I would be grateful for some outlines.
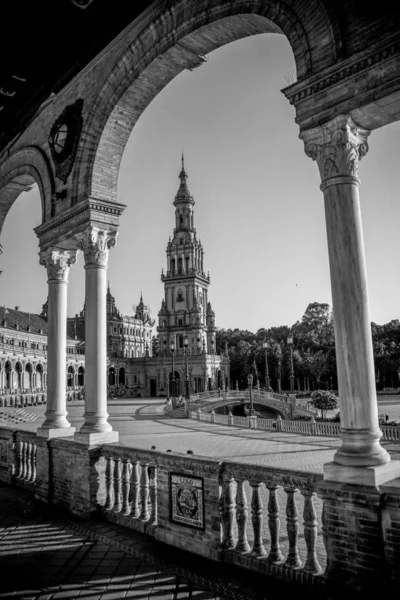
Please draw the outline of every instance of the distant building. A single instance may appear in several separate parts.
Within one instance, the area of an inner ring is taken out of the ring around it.
[[[175,227],[167,245],[167,270],[161,274],[161,280],[164,284],[164,296],[158,316],[158,355],[151,357],[148,351],[144,357],[130,359],[127,369],[127,384],[138,394],[145,396],[161,396],[174,395],[184,395],[186,375],[185,351],[187,355],[190,393],[207,390],[222,388],[229,385],[229,358],[227,352],[222,355],[216,355],[216,335],[215,314],[209,301],[208,292],[211,277],[204,270],[204,251],[194,225],[194,199],[187,186],[187,176],[182,155],[182,168],[179,176],[180,185],[174,201],[175,211]]]
[[[116,306],[115,297],[111,294],[110,285],[108,285],[106,300],[107,306],[107,378],[109,387],[120,386],[125,389],[134,386],[127,380],[127,367],[130,363],[130,359],[150,356],[152,351],[152,328],[155,322],[151,317],[150,308],[144,304],[142,294],[139,303],[135,306],[133,315],[123,315]],[[67,331],[69,336],[78,338],[84,346],[85,334],[85,306],[80,313],[74,317],[68,317],[67,324]]]
[[[46,301],[42,308],[42,313],[38,315],[21,311],[17,305],[14,309],[5,307],[0,309],[0,406],[32,405],[45,402],[47,387],[47,312],[48,306]],[[69,400],[77,398],[84,383],[85,374],[84,359],[84,348],[82,342],[76,337],[67,336],[66,380],[67,396]]]

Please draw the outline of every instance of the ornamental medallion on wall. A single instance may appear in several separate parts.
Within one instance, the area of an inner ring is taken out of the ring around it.
[[[83,99],[78,99],[74,104],[67,106],[54,123],[50,131],[48,142],[50,147],[52,157],[55,167],[55,175],[65,184],[73,166],[83,123],[82,113],[83,105]]]
[[[204,486],[202,478],[189,476],[184,474],[170,473],[170,496],[171,518],[172,522],[198,529],[205,530],[204,513]]]

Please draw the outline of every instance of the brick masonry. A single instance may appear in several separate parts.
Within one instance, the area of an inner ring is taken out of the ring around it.
[[[295,57],[298,81],[283,91],[296,108],[296,119],[301,128],[309,128],[333,118],[338,114],[350,112],[357,123],[372,130],[400,117],[400,80],[398,76],[400,55],[399,14],[388,6],[369,14],[367,8],[354,8],[353,3],[327,3],[320,0],[292,0],[288,2],[273,2],[253,0],[173,0],[167,3],[155,2],[127,27],[122,33],[55,96],[45,103],[19,137],[0,156],[0,229],[11,205],[23,187],[37,180],[42,196],[44,221],[60,216],[77,203],[90,197],[114,202],[117,197],[117,181],[121,157],[128,138],[139,116],[155,96],[181,71],[199,64],[198,55],[207,54],[218,47],[239,38],[265,32],[284,33],[288,38]],[[83,127],[72,172],[65,184],[55,176],[48,140],[51,127],[67,106],[74,104],[78,98],[83,100]]]

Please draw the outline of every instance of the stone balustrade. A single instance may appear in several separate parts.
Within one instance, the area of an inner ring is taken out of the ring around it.
[[[257,429],[306,435],[310,435],[332,437],[340,437],[340,423],[336,422],[322,422],[311,419],[310,421],[282,419],[279,417],[276,419],[267,419],[256,417],[251,418],[232,415],[223,415],[204,412],[200,409],[189,411],[189,418],[211,423],[223,425]],[[387,441],[400,442],[400,426],[386,426],[381,426],[382,434],[382,440]]]
[[[126,456],[126,449],[122,457],[113,453],[106,452],[104,456],[105,463],[105,488],[104,509],[111,512],[118,513],[131,519],[137,519],[142,522],[156,524],[157,520],[157,469],[155,465],[148,462],[148,458],[140,459],[135,456]]]
[[[102,447],[96,469],[99,474],[98,501],[105,519],[149,534],[166,542],[221,561],[233,563],[254,571],[273,574],[283,579],[319,583],[326,564],[326,556],[321,529],[322,500],[317,497],[316,489],[323,475],[304,474],[267,467],[203,459],[169,452],[143,451],[125,447],[109,445]],[[201,531],[174,522],[173,506],[172,475],[185,482],[181,493],[183,513],[196,521],[196,511],[203,514],[204,523]],[[194,496],[195,482],[203,481],[203,496]]]
[[[317,486],[322,477],[318,475],[303,475],[299,473],[281,471],[267,467],[252,466],[229,462],[221,464],[221,473],[222,487],[220,512],[222,525],[222,536],[221,547],[226,551],[223,558],[238,565],[262,572],[272,572],[286,580],[309,581],[310,577],[319,576],[324,572],[326,564],[326,553],[322,538],[321,524],[322,500],[317,497]]]
[[[15,430],[8,427],[0,427],[0,480],[33,490],[35,486],[36,478],[37,449],[35,433],[24,431]]]

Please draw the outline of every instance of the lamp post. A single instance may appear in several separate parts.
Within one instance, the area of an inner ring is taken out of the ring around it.
[[[269,344],[267,340],[266,339],[263,343],[263,347],[265,352],[265,375],[266,391],[268,392],[270,389],[270,381],[268,363],[268,355],[267,357]]]
[[[188,358],[188,350],[189,340],[187,334],[185,334],[183,341],[184,346],[185,362],[185,398],[186,400],[190,400],[189,385],[189,379]]]
[[[249,391],[250,397],[250,417],[253,416],[254,416],[253,400],[252,389],[253,380],[253,376],[252,374],[248,374],[247,380],[248,380]]]
[[[210,341],[211,346],[212,366],[212,377],[211,382],[212,390],[215,389],[215,363],[214,344],[214,339],[211,339],[211,343]]]
[[[289,346],[290,350],[291,371],[290,372],[290,393],[294,392],[294,377],[293,356],[293,338],[294,337],[290,336],[287,338],[287,342]]]
[[[176,395],[175,384],[175,375],[174,358],[174,354],[175,348],[174,341],[170,341],[170,348],[172,355],[172,371],[171,390],[171,395],[174,399]]]

